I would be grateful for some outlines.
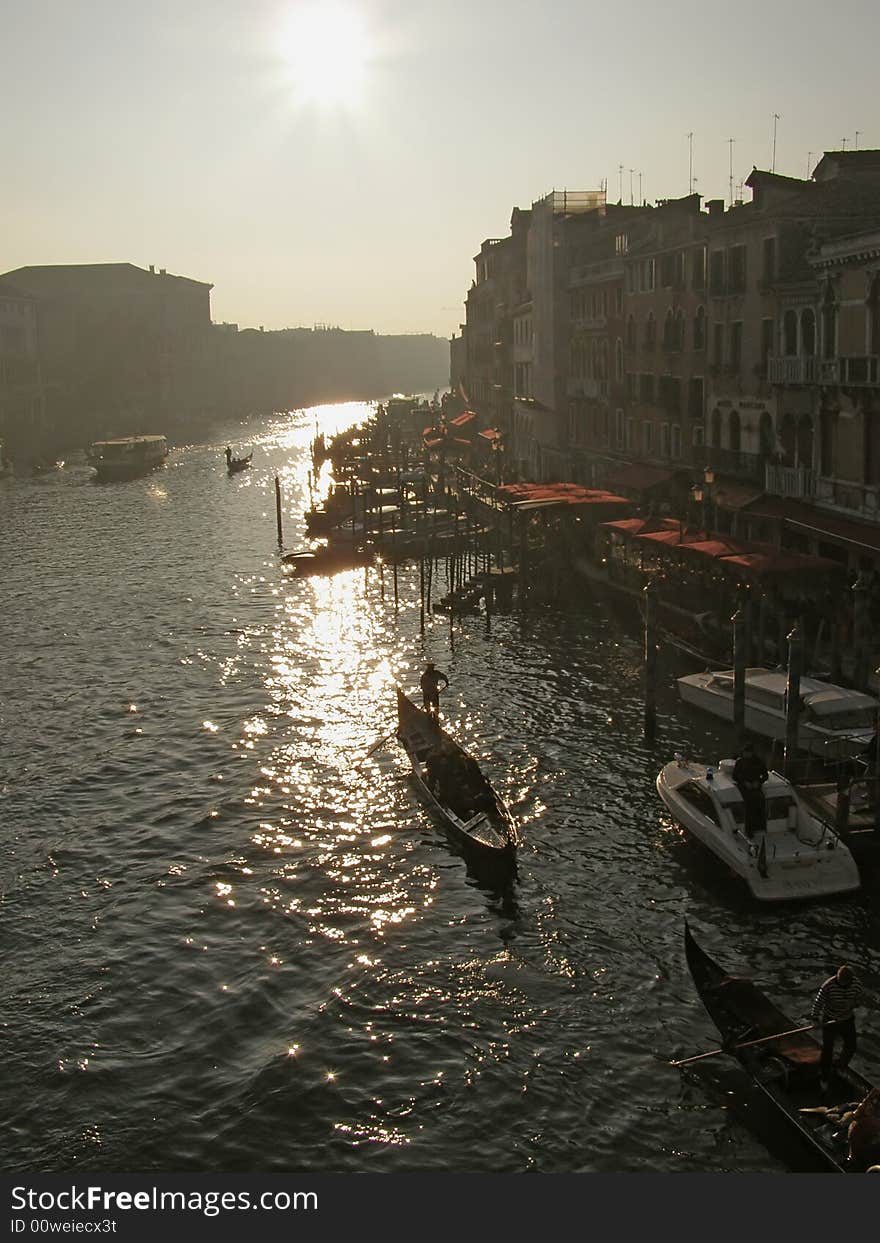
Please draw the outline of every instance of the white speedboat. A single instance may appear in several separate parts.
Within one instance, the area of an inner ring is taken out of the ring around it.
[[[734,760],[722,760],[716,768],[678,758],[661,770],[656,782],[658,794],[678,823],[687,829],[746,882],[754,897],[766,901],[814,898],[856,891],[860,884],[859,872],[849,850],[833,831],[804,808],[790,783],[773,771],[763,786],[767,826],[750,836],[746,830],[746,808],[739,788],[732,779]]]
[[[800,714],[797,743],[803,749],[831,761],[854,756],[863,750],[872,739],[875,720],[880,710],[880,702],[869,695],[804,676],[800,680]],[[749,667],[746,671],[745,700],[745,727],[750,732],[773,739],[784,739],[786,734],[786,695],[787,675],[785,671]],[[677,680],[680,696],[684,701],[733,723],[734,670],[688,674]]]

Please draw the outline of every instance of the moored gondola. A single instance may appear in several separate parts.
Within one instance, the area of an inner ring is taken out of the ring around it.
[[[409,757],[419,792],[452,841],[470,860],[493,866],[508,868],[515,866],[515,851],[518,841],[516,825],[510,811],[466,751],[449,736],[432,717],[420,709],[398,688],[397,693],[398,727],[396,736]]]
[[[838,1172],[859,1172],[865,1167],[848,1161],[846,1128],[834,1120],[845,1105],[863,1101],[874,1085],[850,1068],[835,1067],[827,1090],[820,1085],[820,1044],[806,1031],[797,1031],[799,1025],[778,1009],[750,979],[728,975],[698,944],[685,923],[685,948],[687,963],[699,996],[722,1036],[725,1047],[764,1094],[828,1169]],[[778,1039],[762,1040],[784,1032]]]

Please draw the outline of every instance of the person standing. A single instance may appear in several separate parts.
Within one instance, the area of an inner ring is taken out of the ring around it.
[[[763,785],[769,775],[766,765],[750,742],[745,742],[733,768],[732,778],[742,794],[745,813],[745,827],[747,835],[751,837],[754,832],[766,830],[766,806],[763,791]]]
[[[820,1069],[822,1086],[827,1087],[830,1079],[835,1043],[839,1037],[843,1041],[839,1065],[842,1070],[847,1066],[856,1050],[857,1038],[854,1010],[861,1000],[862,986],[850,967],[844,964],[822,984],[817,993],[811,1011],[811,1018],[822,1024],[822,1051]]]
[[[434,662],[428,661],[420,680],[420,684],[423,695],[423,704],[425,712],[436,719],[439,715],[439,699],[440,683],[442,682],[445,689],[449,684],[448,678],[441,672],[435,668]]]

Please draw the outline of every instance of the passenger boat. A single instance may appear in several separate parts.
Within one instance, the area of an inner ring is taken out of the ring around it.
[[[169,454],[166,437],[159,435],[140,435],[92,443],[88,457],[90,465],[95,467],[97,481],[114,481],[130,479],[149,473],[161,465]]]
[[[227,452],[227,470],[229,475],[245,470],[251,466],[253,451],[243,458],[235,458],[231,456],[231,453]]]
[[[775,1006],[750,979],[728,975],[698,944],[685,923],[685,950],[687,963],[697,991],[724,1042],[734,1046],[779,1033],[794,1033],[746,1048],[730,1048],[733,1055],[758,1088],[828,1168],[837,1172],[861,1172],[847,1160],[847,1138],[827,1117],[825,1109],[863,1100],[874,1086],[851,1068],[834,1068],[827,1090],[821,1087],[819,1077],[821,1046],[808,1032],[794,1032],[800,1025]]]
[[[880,710],[880,702],[868,695],[809,677],[801,677],[800,682],[800,705],[798,743],[801,748],[831,761],[855,756],[871,741],[875,721]],[[774,739],[785,739],[787,672],[758,667],[745,669],[745,728],[751,732]],[[676,680],[683,701],[733,723],[734,671],[728,670],[687,675]]]
[[[763,785],[766,828],[748,836],[745,801],[732,776],[734,760],[722,760],[717,769],[679,758],[662,769],[655,783],[659,795],[676,820],[706,846],[738,876],[745,880],[753,896],[766,902],[824,897],[856,891],[860,885],[859,870],[847,847],[834,832],[804,808],[791,784],[774,771]]]
[[[419,793],[454,843],[471,857],[479,857],[481,861],[513,866],[518,839],[516,825],[509,810],[482,773],[477,769],[478,778],[470,788],[446,792],[430,787],[426,762],[430,754],[442,748],[448,756],[459,757],[476,769],[475,761],[427,713],[421,710],[398,687],[397,692],[398,727],[396,736],[409,757]]]

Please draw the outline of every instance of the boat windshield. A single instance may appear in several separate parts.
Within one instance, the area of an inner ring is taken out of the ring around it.
[[[872,730],[876,714],[874,710],[869,708],[854,709],[849,708],[838,711],[824,712],[810,711],[809,716],[814,723],[828,729],[846,732],[862,730]]]

